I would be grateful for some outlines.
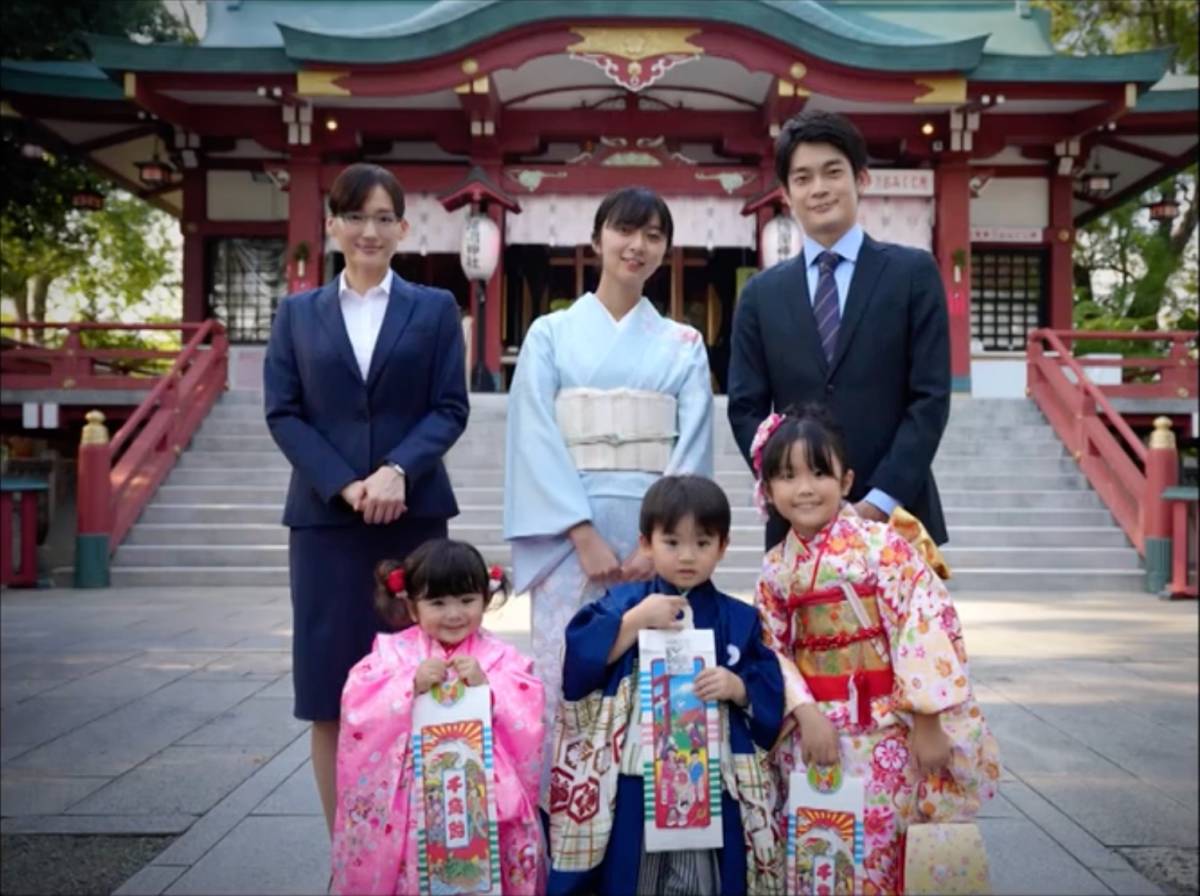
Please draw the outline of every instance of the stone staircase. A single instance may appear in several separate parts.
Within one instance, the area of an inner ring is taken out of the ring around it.
[[[1142,577],[1138,557],[1032,403],[1021,400],[956,398],[935,467],[950,528],[951,543],[944,550],[953,569],[955,590],[1141,591]],[[266,432],[260,392],[233,390],[224,395],[114,557],[112,581],[121,586],[177,583],[225,585],[279,585],[287,582],[287,531],[278,523],[290,469]],[[469,430],[449,454],[448,465],[462,512],[450,525],[451,535],[477,544],[490,562],[508,562],[509,550],[501,537],[505,396],[475,396]],[[716,410],[718,479],[735,506],[732,544],[717,578],[730,591],[751,590],[761,561],[762,527],[752,503],[752,479],[735,448],[721,397]]]

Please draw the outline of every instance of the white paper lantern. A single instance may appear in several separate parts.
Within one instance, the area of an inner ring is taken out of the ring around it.
[[[499,260],[501,238],[499,228],[491,218],[484,215],[476,214],[468,217],[464,225],[460,253],[460,260],[464,273],[468,280],[489,280],[496,268]]]
[[[798,255],[802,249],[803,236],[800,227],[791,216],[779,214],[766,223],[761,231],[760,240],[762,262],[764,269]]]

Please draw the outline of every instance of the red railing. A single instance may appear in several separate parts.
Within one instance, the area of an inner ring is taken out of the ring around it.
[[[169,371],[154,384],[151,392],[108,442],[86,427],[79,453],[78,484],[78,533],[91,535],[108,534],[109,551],[115,551],[226,386],[228,361],[228,342],[224,327],[213,319],[200,324],[171,325],[192,334]]]
[[[203,324],[24,323],[11,322],[0,325],[0,329],[33,332],[66,331],[61,345],[49,346],[8,339],[0,350],[0,371],[7,389],[148,389],[162,374],[162,363],[178,356],[178,350],[160,350],[135,347],[89,347],[84,344],[86,333],[109,331],[182,331],[185,337]]]
[[[1197,598],[1200,594],[1200,583],[1197,579],[1196,540],[1199,495],[1197,488],[1174,487],[1166,490],[1164,496],[1172,510],[1172,541],[1171,576],[1166,587],[1167,594],[1172,598]]]
[[[1197,364],[1188,347],[1197,340],[1194,332],[1113,332],[1036,330],[1029,333],[1027,356],[1028,391],[1139,553],[1145,555],[1146,537],[1170,537],[1170,516],[1162,495],[1163,489],[1174,484],[1177,473],[1177,455],[1172,447],[1169,457],[1164,456],[1165,447],[1150,451],[1111,404],[1110,398],[1142,398],[1175,399],[1195,396]],[[1171,345],[1166,356],[1110,359],[1086,358],[1087,367],[1117,367],[1149,372],[1153,381],[1099,386],[1092,382],[1066,344],[1087,340],[1128,340],[1166,342]]]

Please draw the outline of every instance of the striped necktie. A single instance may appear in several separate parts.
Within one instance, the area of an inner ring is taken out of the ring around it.
[[[838,293],[834,272],[842,257],[836,253],[825,250],[815,258],[819,269],[819,276],[813,306],[813,310],[823,351],[828,362],[832,362],[833,355],[836,347],[840,320]]]

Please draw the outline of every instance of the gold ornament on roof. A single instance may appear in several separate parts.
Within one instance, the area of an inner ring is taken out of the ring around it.
[[[598,66],[610,80],[631,91],[637,92],[649,86],[659,79],[671,68],[698,58],[704,53],[704,49],[691,43],[688,39],[700,33],[702,29],[685,27],[637,28],[577,26],[569,29],[581,37],[580,41],[565,48],[572,58]]]

